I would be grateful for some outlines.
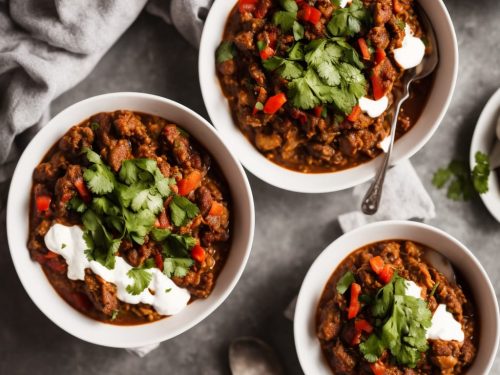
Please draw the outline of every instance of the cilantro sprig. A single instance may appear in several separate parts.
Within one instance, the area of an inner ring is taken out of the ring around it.
[[[352,36],[360,32],[363,27],[369,24],[370,18],[370,13],[368,9],[364,7],[362,2],[359,0],[353,0],[350,6],[335,10],[327,26],[328,31],[334,36]]]
[[[426,331],[431,325],[432,314],[423,300],[410,296],[405,295],[405,288],[404,279],[395,273],[391,281],[378,292],[372,306],[372,315],[376,318],[380,319],[381,323],[366,341],[362,342],[359,347],[365,358],[370,363],[376,362],[385,350],[389,350],[397,363],[411,368],[415,367],[423,352],[429,348],[426,337]]]
[[[485,194],[488,190],[488,180],[490,172],[489,159],[487,155],[479,151],[475,155],[476,164],[471,172],[467,163],[462,161],[456,160],[451,161],[447,167],[440,168],[433,174],[432,184],[439,189],[444,188],[447,184],[447,198],[457,201],[462,200],[466,201],[471,199],[474,191],[480,194]]]

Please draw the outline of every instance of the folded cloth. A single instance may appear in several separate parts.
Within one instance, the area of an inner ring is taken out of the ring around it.
[[[424,221],[434,218],[436,214],[434,204],[410,162],[406,160],[387,171],[379,211],[373,216],[364,215],[361,211],[354,211],[343,214],[338,217],[339,224],[344,233],[371,222],[386,220],[415,220]],[[363,198],[371,182],[367,182],[354,188],[353,193],[356,207],[360,207]],[[283,315],[289,320],[293,320],[297,298],[296,296],[286,308]]]

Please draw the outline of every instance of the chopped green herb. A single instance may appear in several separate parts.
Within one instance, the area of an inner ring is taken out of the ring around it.
[[[304,29],[303,25],[296,21],[293,24],[292,28],[294,37],[295,40],[298,41],[304,38]]]
[[[385,350],[389,350],[398,364],[414,368],[421,356],[428,348],[428,344],[425,334],[431,323],[432,314],[423,300],[410,296],[405,295],[405,287],[404,280],[396,273],[388,284],[378,291],[372,309],[372,315],[381,320],[378,329],[359,345],[360,350],[368,362],[376,362]]]
[[[283,9],[290,12],[297,12],[298,10],[298,6],[295,0],[279,0],[280,4]]]
[[[169,293],[172,289],[173,288],[167,288],[166,290],[165,288],[165,293]]]
[[[74,196],[68,203],[68,208],[79,213],[83,213],[87,208],[87,206],[78,196]]]
[[[488,180],[490,172],[490,167],[489,160],[489,156],[479,151],[475,155],[475,161],[476,163],[472,171],[472,178],[474,187],[477,192],[481,194],[488,192]]]
[[[370,14],[367,8],[365,8],[360,0],[353,0],[350,6],[338,9],[334,12],[331,19],[327,25],[327,30],[334,36],[351,36],[360,32],[363,26],[365,26],[370,21]]]
[[[236,51],[234,46],[232,42],[228,41],[223,41],[219,46],[216,51],[216,61],[219,65],[220,64],[226,61],[233,59],[236,54]]]
[[[127,272],[127,276],[128,276],[133,280],[132,284],[127,286],[126,289],[127,292],[133,295],[138,295],[144,291],[149,285],[152,279],[152,273],[146,269],[142,268],[132,268]]]
[[[198,207],[187,198],[176,195],[173,198],[169,206],[171,215],[172,221],[176,226],[183,226],[187,224],[193,218],[198,215],[199,211]]]
[[[83,177],[89,188],[93,193],[98,194],[104,194],[111,193],[114,189],[116,182],[115,177],[113,173],[108,166],[105,165],[98,154],[88,148],[85,148],[84,151],[86,154],[87,158],[92,165],[84,171]]]
[[[404,30],[406,25],[406,23],[402,20],[398,18],[395,19],[395,23],[400,29]]]
[[[462,161],[454,160],[445,168],[440,168],[433,174],[432,184],[440,189],[448,184],[447,193],[448,198],[456,201],[463,200],[468,200],[472,198],[474,191],[480,194],[482,194],[488,191],[488,179],[490,171],[488,156],[482,152],[478,151],[475,155],[476,164],[471,172],[467,164]]]
[[[355,280],[354,274],[350,271],[348,271],[341,277],[337,283],[336,288],[337,292],[341,294],[344,294],[350,286]]]
[[[293,29],[294,24],[296,21],[296,16],[297,16],[296,12],[282,11],[278,11],[274,13],[273,18],[273,23],[281,28],[281,30],[285,33]]]
[[[189,269],[194,263],[192,259],[188,258],[166,258],[164,261],[164,268],[163,272],[168,278],[173,276],[178,277],[184,277],[187,273]]]
[[[256,102],[255,107],[255,109],[260,111],[263,110],[264,106],[263,103],[259,102]]]
[[[116,320],[117,317],[119,313],[119,310],[113,310],[110,320],[112,321]]]
[[[440,282],[436,282],[431,290],[431,292],[429,294],[428,299],[429,299],[434,295],[436,291],[438,286],[439,286]]]
[[[90,125],[91,129],[94,131],[95,131],[100,128],[100,124],[96,122],[92,122]]]
[[[61,249],[63,249],[67,247],[68,246],[64,243],[61,244]]]
[[[263,40],[259,40],[258,42],[257,40],[257,46],[259,51],[262,51],[267,45],[268,44],[264,41]]]

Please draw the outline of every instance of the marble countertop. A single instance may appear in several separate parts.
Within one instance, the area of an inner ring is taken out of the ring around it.
[[[285,366],[287,374],[302,374],[294,348],[292,325],[283,315],[283,311],[296,294],[307,270],[317,255],[341,234],[337,216],[355,208],[351,190],[334,193],[313,195],[300,194],[279,190],[249,175],[256,205],[256,229],[253,250],[244,274],[231,295],[213,314],[191,330],[163,344],[143,359],[122,350],[98,347],[76,339],[54,325],[32,303],[17,278],[6,245],[5,230],[0,233],[3,250],[0,260],[0,277],[4,297],[0,311],[0,374],[136,374],[140,373],[213,374],[229,374],[227,351],[231,340],[239,336],[259,336],[274,347]],[[469,144],[480,112],[487,100],[500,85],[500,22],[500,3],[496,0],[455,0],[446,2],[457,31],[460,54],[459,77],[454,97],[445,119],[432,139],[411,161],[435,203],[437,216],[430,224],[445,230],[468,246],[480,260],[490,277],[498,297],[500,293],[500,226],[487,211],[479,198],[466,202],[454,202],[445,198],[444,193],[433,188],[430,181],[436,168],[454,158],[468,159]],[[143,14],[110,50],[89,77],[53,103],[52,113],[56,113],[73,103],[93,95],[118,91],[140,91],[161,95],[183,103],[207,118],[198,83],[197,70],[197,51],[180,38],[174,29],[151,15]],[[498,354],[491,374],[500,374],[500,358]],[[1,224],[5,228],[5,214]]]

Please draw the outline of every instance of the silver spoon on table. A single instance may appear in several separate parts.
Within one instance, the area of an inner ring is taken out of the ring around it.
[[[229,350],[229,362],[231,371],[233,375],[283,375],[284,373],[283,369],[274,351],[271,347],[261,340],[253,337],[242,337],[234,340],[231,344]]]
[[[363,199],[361,207],[363,212],[368,215],[372,215],[377,213],[382,193],[383,185],[385,177],[389,164],[395,138],[398,117],[402,104],[409,96],[409,90],[410,84],[416,80],[421,79],[431,74],[435,69],[439,60],[437,44],[432,26],[427,16],[424,11],[420,9],[419,14],[423,28],[427,33],[427,37],[432,48],[430,54],[425,56],[421,63],[417,66],[406,71],[403,77],[403,86],[402,90],[395,90],[394,103],[395,108],[392,120],[390,133],[389,144],[384,156],[383,162],[366,194]]]

